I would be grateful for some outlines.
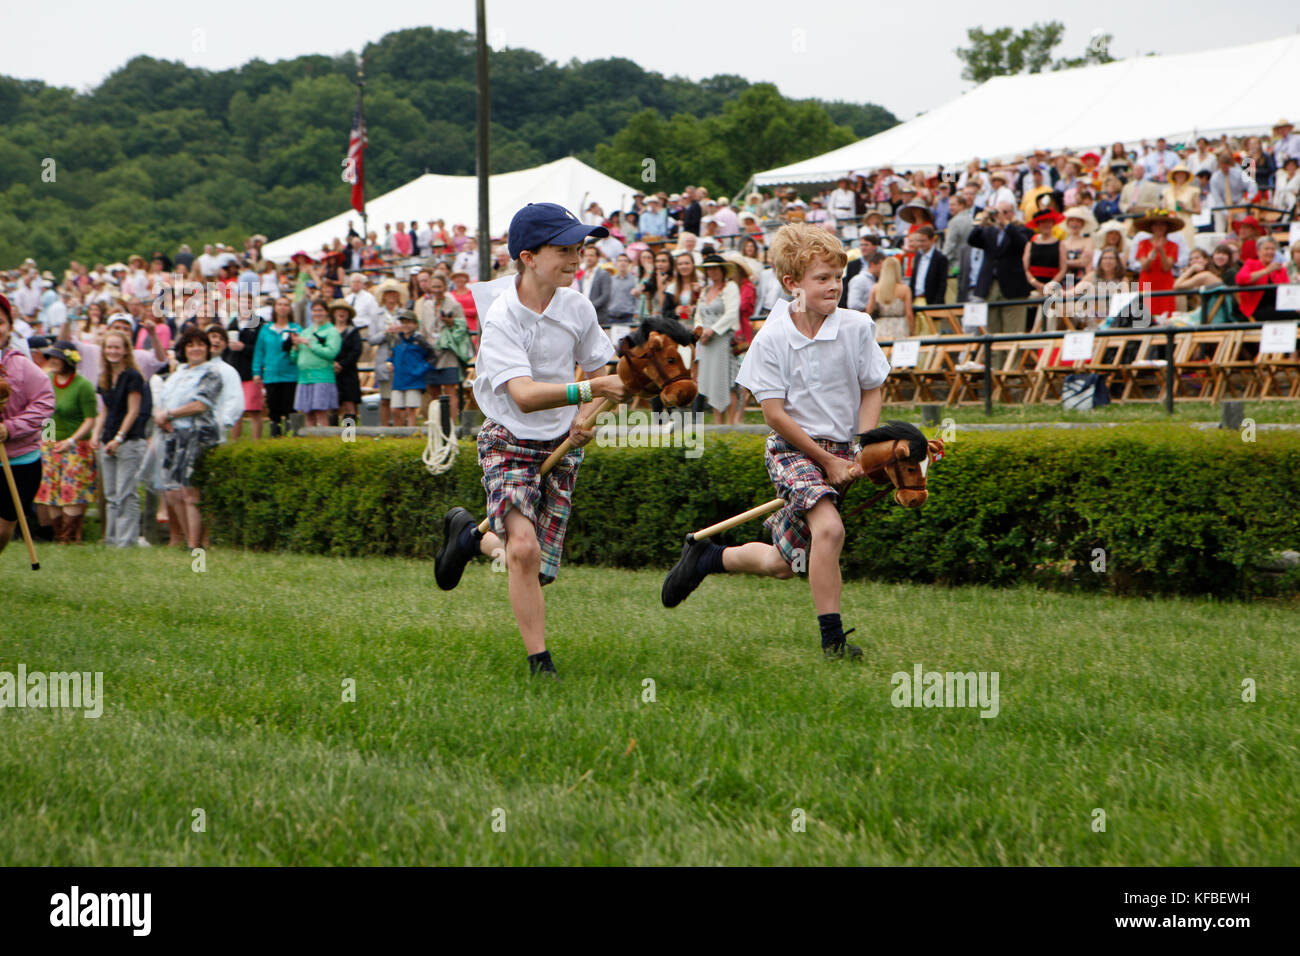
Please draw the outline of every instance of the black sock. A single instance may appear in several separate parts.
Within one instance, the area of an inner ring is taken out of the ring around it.
[[[698,559],[697,569],[704,574],[719,572],[725,572],[723,561],[724,546],[710,543],[707,549]]]
[[[824,648],[844,642],[841,618],[839,613],[818,614],[818,620],[821,631],[821,643]]]
[[[469,525],[462,532],[457,543],[462,550],[474,555],[479,554],[480,550],[479,543],[482,539],[482,535],[478,530],[477,526]]]
[[[536,674],[543,664],[550,665],[550,669],[554,669],[550,654],[547,649],[537,654],[529,655],[528,659],[530,670],[530,674]]]

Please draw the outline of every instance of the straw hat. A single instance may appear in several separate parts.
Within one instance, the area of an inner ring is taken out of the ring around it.
[[[1168,171],[1168,178],[1172,181],[1177,174],[1181,173],[1188,179],[1184,181],[1191,180],[1191,172],[1184,163],[1180,162]]]
[[[923,202],[919,200],[914,200],[907,203],[900,208],[898,214],[905,222],[914,223],[921,221],[932,224],[934,220],[929,207]]]
[[[1074,206],[1066,210],[1063,217],[1065,220],[1074,219],[1079,219],[1084,223],[1082,235],[1090,235],[1098,229],[1098,224],[1092,211],[1088,208],[1084,206]]]
[[[1161,209],[1154,209],[1135,221],[1134,226],[1136,230],[1149,232],[1153,224],[1163,222],[1167,225],[1168,232],[1174,232],[1182,230],[1185,224],[1183,220],[1175,216],[1167,210]]]
[[[407,293],[406,287],[400,282],[394,278],[385,278],[373,291],[375,298],[382,303],[383,295],[388,292],[395,292],[404,298]]]
[[[728,250],[722,253],[722,258],[733,264],[741,275],[736,278],[752,278],[756,271],[762,271],[756,268],[758,264],[755,260],[742,255],[738,250]]]
[[[328,313],[332,316],[334,312],[341,310],[347,311],[349,315],[349,319],[355,318],[356,312],[354,307],[343,299],[336,299],[330,301],[327,305]]]
[[[725,276],[733,280],[739,281],[742,267],[736,262],[716,253],[711,253],[703,258],[699,265],[699,270],[704,271],[711,267],[719,267],[723,268]]]

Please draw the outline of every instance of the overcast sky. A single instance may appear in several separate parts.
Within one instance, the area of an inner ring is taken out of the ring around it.
[[[828,1],[805,5],[778,0],[547,3],[536,0],[488,0],[488,33],[493,43],[528,48],[560,63],[621,55],[657,72],[697,79],[718,73],[738,74],[756,82],[774,82],[786,96],[876,102],[906,120],[969,89],[952,49],[965,44],[967,27],[1022,26],[1055,18],[1067,26],[1056,56],[1079,56],[1097,28],[1114,35],[1110,53],[1118,58],[1149,52],[1191,52],[1276,38],[1300,29],[1300,5],[1293,0],[1252,0],[1248,3],[1091,0],[1064,8],[1054,4],[1000,0],[875,3]],[[143,54],[216,70],[234,67],[255,58],[271,61],[304,54],[354,51],[392,31],[420,25],[474,30],[474,0],[436,0],[432,3],[190,4],[167,5],[137,0],[56,0],[6,4],[0,73],[81,89],[91,88],[133,56]],[[1185,95],[1178,90],[1162,90],[1161,95]]]

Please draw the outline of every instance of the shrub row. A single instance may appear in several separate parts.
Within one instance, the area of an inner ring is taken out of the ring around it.
[[[1300,548],[1300,434],[1263,431],[1253,443],[1236,433],[1155,425],[1086,430],[959,431],[947,457],[930,470],[931,499],[921,511],[910,511],[883,500],[849,521],[843,564],[845,576],[945,584],[1024,582],[1126,592],[1243,597],[1300,590],[1300,572],[1261,573],[1259,569],[1279,550]],[[207,455],[197,477],[214,542],[255,549],[282,549],[324,554],[434,556],[445,509],[456,504],[482,514],[484,496],[473,441],[465,440],[451,471],[431,477],[420,460],[423,443],[415,440],[298,439],[287,441],[227,444]],[[702,456],[691,459],[679,449],[590,447],[579,477],[566,545],[566,562],[667,570],[675,560],[685,533],[772,498],[763,462],[762,435],[708,435]],[[731,531],[729,541],[763,540],[761,521]],[[848,492],[847,510],[875,488],[863,481]]]

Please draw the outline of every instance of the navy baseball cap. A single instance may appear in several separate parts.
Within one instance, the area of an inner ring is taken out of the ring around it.
[[[570,245],[591,236],[603,238],[610,234],[604,226],[589,226],[580,221],[574,214],[559,204],[551,203],[530,203],[518,211],[512,219],[508,232],[508,248],[511,259],[517,259],[520,252],[526,249],[535,249],[545,244]]]

